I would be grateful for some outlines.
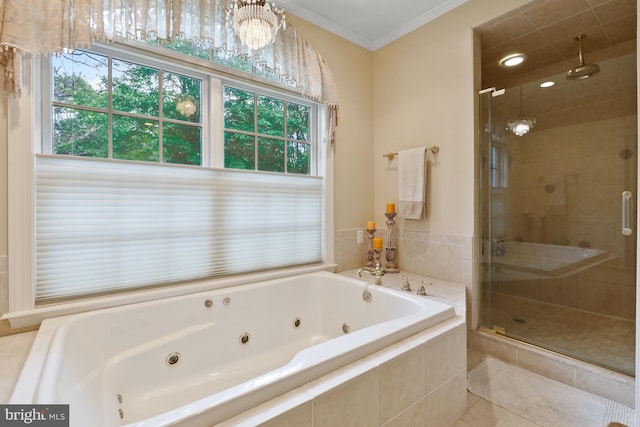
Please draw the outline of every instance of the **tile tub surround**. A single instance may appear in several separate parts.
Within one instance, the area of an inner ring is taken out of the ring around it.
[[[471,350],[491,356],[541,375],[618,402],[631,408],[635,407],[635,379],[625,375],[602,368],[503,336],[478,330],[470,333],[469,340],[471,344]]]
[[[357,426],[412,426],[449,427],[466,412],[466,330],[463,319],[458,316],[426,331],[417,334],[385,349],[281,396],[218,424],[219,427],[262,426],[312,426],[316,427],[344,425]]]
[[[410,272],[420,275],[465,284],[469,290],[467,295],[468,299],[474,295],[471,291],[473,254],[473,236],[439,234],[435,233],[402,230],[398,234],[398,259],[401,270]],[[357,232],[365,229],[346,229],[336,231],[334,241],[336,250],[335,257],[339,272],[352,269],[356,269],[365,265],[367,247],[365,230],[365,243],[357,244]],[[386,240],[386,229],[376,231],[376,236],[381,237]],[[382,258],[384,262],[384,252]]]

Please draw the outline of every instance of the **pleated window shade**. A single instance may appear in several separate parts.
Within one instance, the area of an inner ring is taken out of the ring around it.
[[[321,262],[323,255],[323,179],[316,177],[87,159],[37,155],[36,163],[36,303],[47,303],[55,300],[185,281]]]

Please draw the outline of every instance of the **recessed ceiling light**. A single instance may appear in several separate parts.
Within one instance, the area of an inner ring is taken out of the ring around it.
[[[551,87],[555,85],[555,82],[551,81],[547,81],[540,84],[540,87],[545,88]]]
[[[516,53],[507,56],[503,58],[499,61],[500,65],[504,67],[512,67],[520,64],[525,61],[526,57],[526,55],[520,53]]]

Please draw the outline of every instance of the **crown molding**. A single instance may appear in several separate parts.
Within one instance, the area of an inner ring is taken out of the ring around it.
[[[373,50],[373,42],[372,40],[341,25],[318,14],[305,8],[293,4],[287,5],[285,13],[291,13],[324,29],[363,47],[369,50]]]
[[[346,27],[292,2],[283,2],[287,12],[291,13],[326,30],[348,40],[369,50],[374,51],[392,42],[453,9],[467,2],[469,0],[447,0],[440,3],[425,13],[420,15],[378,39],[374,40],[351,30]]]
[[[411,20],[382,37],[379,38],[372,42],[372,50],[374,51],[392,42],[450,11],[467,2],[469,0],[447,0],[423,14]]]

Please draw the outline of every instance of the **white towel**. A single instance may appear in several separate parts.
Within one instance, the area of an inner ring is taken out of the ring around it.
[[[398,213],[399,217],[407,219],[420,220],[424,218],[426,189],[426,175],[427,171],[426,158],[426,147],[401,151],[399,153],[398,167],[399,171]]]

